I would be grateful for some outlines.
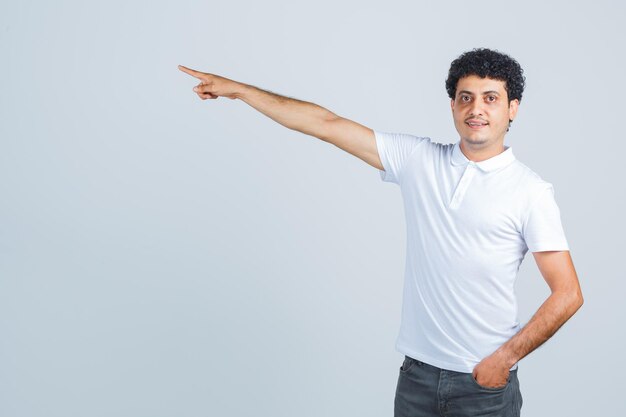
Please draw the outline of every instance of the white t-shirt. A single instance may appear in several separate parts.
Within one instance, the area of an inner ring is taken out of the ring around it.
[[[443,369],[469,373],[476,365],[520,330],[514,285],[518,270],[527,251],[570,250],[560,220],[560,212],[554,198],[553,186],[516,159],[509,145],[500,154],[481,162],[469,161],[458,145],[432,142],[430,138],[398,133],[375,132],[376,143],[384,169],[380,171],[381,180],[398,184],[403,198],[407,230],[406,260],[400,332],[396,342],[396,349],[401,353]]]

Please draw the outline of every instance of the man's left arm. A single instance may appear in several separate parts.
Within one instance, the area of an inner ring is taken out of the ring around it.
[[[569,251],[543,251],[541,252],[532,252],[541,273],[551,290],[551,294],[540,307],[527,324],[517,333],[493,353],[484,359],[474,368],[473,375],[479,384],[490,387],[496,387],[505,385],[509,374],[509,369],[520,360],[548,340],[583,304],[583,298],[578,278]]]

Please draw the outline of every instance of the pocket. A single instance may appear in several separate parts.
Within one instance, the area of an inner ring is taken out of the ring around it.
[[[474,385],[483,390],[491,391],[496,392],[503,391],[510,385],[512,374],[512,372],[510,371],[506,382],[505,385],[498,387],[490,387],[484,386],[478,383],[478,382],[474,377],[473,373],[469,373],[469,377],[472,381]]]
[[[401,373],[405,373],[407,372],[413,367],[416,362],[417,361],[412,358],[407,356],[405,356],[404,360],[401,367],[400,366],[400,371]]]

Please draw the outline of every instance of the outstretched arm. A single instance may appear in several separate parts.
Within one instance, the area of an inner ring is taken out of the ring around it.
[[[569,251],[547,251],[543,252],[532,252],[540,271],[550,288],[551,294],[524,327],[492,354],[480,362],[474,369],[473,373],[476,380],[482,385],[495,387],[504,385],[508,376],[509,369],[520,360],[548,340],[583,304],[582,293]]]
[[[179,65],[180,70],[200,80],[199,84],[192,90],[202,99],[216,99],[221,96],[241,100],[278,123],[286,127],[320,139],[336,146],[380,170],[384,169],[379,158],[373,130],[357,123],[339,116],[325,108],[313,103],[279,95],[248,84],[239,82],[213,74],[201,72]]]

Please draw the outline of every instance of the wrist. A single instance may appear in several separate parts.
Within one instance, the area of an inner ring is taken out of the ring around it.
[[[239,99],[245,101],[246,98],[248,93],[253,86],[246,84],[237,82],[233,94],[234,98]]]
[[[510,369],[511,368],[518,362],[518,360],[514,353],[509,350],[505,348],[499,348],[495,353],[495,354],[502,363]]]

